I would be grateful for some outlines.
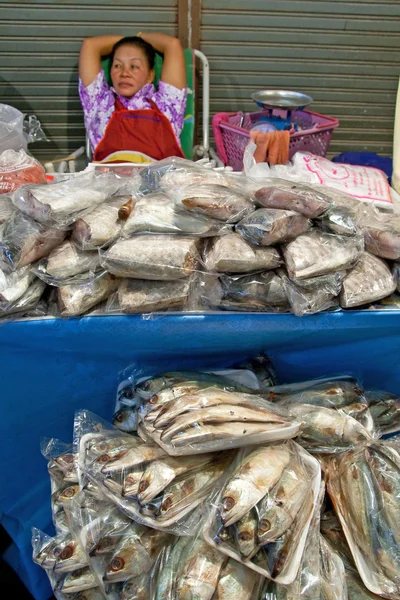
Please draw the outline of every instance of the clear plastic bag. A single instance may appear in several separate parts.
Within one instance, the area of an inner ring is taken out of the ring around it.
[[[400,563],[399,536],[400,478],[400,444],[381,441],[357,449],[339,456],[329,462],[327,483],[328,491],[345,534],[360,576],[364,584],[371,592],[393,599],[399,596],[400,591],[399,568]]]
[[[267,271],[244,275],[221,275],[217,277],[205,274],[199,275],[199,293],[202,305],[214,308],[236,311],[265,312],[284,312],[289,311],[289,304],[283,279],[273,271]]]
[[[365,395],[376,430],[381,432],[382,435],[400,431],[400,400],[398,396],[389,392],[373,390],[374,391],[366,391]]]
[[[283,249],[284,258],[289,275],[291,279],[306,279],[348,269],[354,266],[360,258],[364,248],[364,241],[362,237],[355,236],[351,237],[329,234],[315,229],[300,236],[286,245]]]
[[[295,437],[299,433],[300,424],[290,418],[285,410],[281,411],[272,404],[258,396],[233,392],[211,386],[193,393],[185,393],[173,399],[165,400],[172,396],[167,392],[154,402],[150,401],[143,406],[139,415],[140,430],[144,429],[146,434],[172,456],[188,455],[205,452],[212,452]]]
[[[308,218],[317,218],[327,211],[332,206],[332,201],[330,197],[324,193],[323,188],[314,188],[298,183],[291,182],[276,178],[271,178],[264,186],[264,181],[259,189],[255,192],[254,197],[259,204],[264,207],[298,212]]]
[[[396,289],[396,280],[385,261],[367,252],[364,252],[355,266],[344,279],[342,289],[340,296],[340,303],[343,308],[350,308],[377,301],[391,295]]]
[[[186,185],[207,183],[211,184],[215,183],[225,184],[225,180],[223,174],[212,169],[204,167],[191,161],[176,157],[172,157],[153,163],[151,166],[145,167],[140,171],[140,176],[142,180],[141,192],[147,193],[157,191],[161,188],[168,189]]]
[[[178,205],[174,198],[171,198],[161,192],[145,196],[137,201],[123,228],[122,233],[123,237],[130,237],[134,234],[141,233],[158,233],[194,235],[204,237],[219,235],[230,231],[231,227],[214,219],[198,214],[194,214]]]
[[[21,187],[13,193],[13,203],[23,212],[37,221],[43,223],[55,222],[61,225],[69,225],[117,192],[123,185],[124,180],[113,173],[99,173],[95,171],[89,171],[66,181],[49,185],[26,185]]]
[[[197,214],[211,218],[225,223],[232,224],[236,223],[245,218],[253,212],[255,207],[253,202],[250,197],[236,189],[220,184],[194,184],[180,188],[176,188],[170,192],[179,204],[193,214]]]
[[[141,313],[150,313],[162,311],[179,310],[187,309],[192,291],[192,280],[190,277],[173,281],[154,281],[138,279],[123,279],[120,284],[118,290],[118,307],[121,312],[130,314]]]
[[[82,250],[93,250],[108,245],[117,239],[121,232],[123,222],[120,218],[119,211],[127,204],[126,197],[115,197],[117,198],[108,200],[90,212],[80,218],[75,222],[72,233],[72,238]]]
[[[236,231],[240,233],[249,243],[256,245],[268,246],[288,241],[293,239],[309,230],[311,226],[311,221],[297,212],[284,210],[264,208],[265,209],[258,209],[249,216],[245,218],[236,225]]]
[[[314,284],[309,288],[297,285],[287,277],[284,273],[280,272],[280,276],[283,280],[285,284],[285,288],[292,312],[297,316],[303,316],[309,314],[313,314],[327,310],[338,306],[339,304],[336,298],[339,294],[341,289],[341,279],[337,277],[336,288],[332,290],[332,286],[326,285],[322,282],[319,287]],[[314,279],[323,279],[323,277]]]
[[[320,562],[321,565],[320,574],[321,598],[329,598],[333,592],[335,600],[347,600],[348,598],[344,564],[339,554],[334,551],[334,550],[321,534],[319,540]]]
[[[322,216],[317,222],[317,225],[327,232],[339,235],[349,236],[360,235],[361,232],[356,219],[353,215],[351,209],[344,207],[336,206],[329,209],[327,213]]]
[[[32,157],[27,155],[23,149],[17,151],[10,149],[3,151],[0,155],[0,200],[2,194],[11,193],[24,184],[35,184],[46,183],[46,174],[42,165]]]
[[[28,266],[17,270],[8,275],[0,271],[0,308],[6,308],[21,297],[28,289],[35,278],[34,274],[30,271],[30,267]]]
[[[248,243],[237,233],[232,233],[228,235],[213,239],[205,249],[203,255],[204,264],[207,271],[222,273],[248,273],[253,271],[270,270],[277,268],[281,265],[282,261],[279,253],[275,248],[252,246]]]
[[[12,217],[16,209],[12,203],[10,196],[4,194],[0,194],[0,242],[2,238],[2,234],[1,232],[3,228],[3,224]]]
[[[97,252],[83,252],[77,249],[75,245],[69,240],[68,240],[52,251],[49,256],[43,259],[32,268],[32,271],[41,279],[50,285],[59,287],[68,283],[78,283],[80,275],[83,281],[87,280],[89,273],[89,280],[91,274],[93,278],[97,272],[101,269],[98,254]]]
[[[188,467],[189,458],[176,459],[174,464],[166,462],[171,458],[157,445],[146,442],[137,437],[126,435],[87,411],[81,411],[76,414],[74,441],[75,447],[79,449],[79,465],[80,473],[86,476],[99,487],[103,494],[113,502],[129,517],[138,523],[162,531],[174,533],[178,535],[189,535],[198,521],[202,503],[207,497],[233,459],[232,451],[206,458],[203,465],[197,456]],[[141,504],[138,493],[146,493],[146,503]],[[146,472],[146,486],[139,487]],[[147,479],[152,471],[154,479]],[[179,476],[174,469],[179,469]]]
[[[3,225],[2,234],[2,238],[0,244],[0,265],[1,269],[8,273],[32,263],[47,255],[55,248],[63,242],[66,236],[67,231],[54,227],[49,227],[39,224],[18,211]]]
[[[187,277],[196,269],[200,259],[199,248],[199,240],[193,237],[169,235],[144,235],[137,235],[130,239],[120,239],[106,251],[101,254],[101,262],[102,266],[117,277],[125,277],[138,279],[170,281]]]
[[[319,463],[293,441],[283,443],[246,449],[239,452],[235,461],[219,488],[215,490],[210,500],[210,506],[203,535],[207,542],[222,553],[231,557],[264,576],[277,582],[287,585],[294,581],[301,561],[312,517],[319,493],[321,474]]]
[[[25,313],[35,308],[39,302],[46,287],[45,283],[36,278],[34,280],[20,297],[12,302],[8,301],[0,303],[0,317],[7,317],[14,314]]]
[[[118,280],[108,273],[104,274],[101,273],[97,276],[90,277],[90,273],[85,279],[86,283],[72,283],[58,287],[58,302],[62,317],[68,317],[81,315],[97,304],[107,299],[118,287]]]

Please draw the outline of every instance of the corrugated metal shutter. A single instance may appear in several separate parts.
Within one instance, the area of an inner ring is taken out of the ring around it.
[[[26,0],[17,2],[0,2],[0,101],[14,106],[24,112],[35,113],[40,120],[47,135],[52,140],[50,144],[39,143],[30,147],[38,158],[57,158],[74,150],[84,143],[85,133],[78,93],[78,54],[83,37],[110,34],[132,35],[141,30],[158,31],[177,36],[177,0],[147,0],[143,3],[130,0],[67,0],[63,2]]]
[[[367,150],[390,155],[392,151],[393,123],[397,83],[400,72],[400,1],[355,0],[346,2],[328,0],[292,1],[244,0],[202,0],[201,48],[210,60],[211,84],[211,114],[222,111],[255,110],[255,104],[249,99],[252,92],[261,89],[291,89],[308,93],[314,98],[312,110],[339,118],[340,126],[333,135],[329,156],[342,151]]]

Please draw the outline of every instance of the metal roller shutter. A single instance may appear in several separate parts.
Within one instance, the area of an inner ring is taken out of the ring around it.
[[[327,0],[296,1],[242,0],[203,0],[201,18],[201,48],[210,60],[211,84],[211,113],[239,110],[252,111],[256,107],[250,99],[251,92],[265,88],[291,89],[308,93],[315,99],[311,109],[340,119],[340,126],[333,135],[329,156],[342,151],[365,150],[391,155],[392,149],[394,112],[397,84],[400,71],[400,1],[355,0],[346,2]]]
[[[177,36],[177,0],[148,0],[144,3],[130,0],[87,0],[83,3],[79,0],[67,0],[63,2],[26,0],[17,2],[12,1],[0,2],[0,101],[14,106],[23,112],[36,114],[51,142],[34,144],[31,149],[38,158],[54,158],[62,156],[76,149],[84,143],[85,133],[78,93],[78,54],[83,37],[108,34],[133,35],[142,29],[159,31]]]

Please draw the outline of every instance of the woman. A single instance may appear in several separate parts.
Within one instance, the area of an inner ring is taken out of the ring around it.
[[[85,39],[82,45],[79,62],[79,93],[84,113],[85,125],[94,154],[94,161],[111,162],[145,162],[162,159],[171,156],[183,156],[179,141],[186,104],[186,72],[184,54],[179,40],[161,33],[140,33],[133,37],[101,36]],[[161,77],[157,91],[153,85],[154,73],[155,51],[164,55]],[[113,88],[107,84],[101,62],[102,56],[111,55],[111,77]]]

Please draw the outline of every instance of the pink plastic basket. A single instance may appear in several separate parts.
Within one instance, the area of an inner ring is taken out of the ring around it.
[[[243,167],[243,161],[244,151],[250,139],[249,131],[264,111],[260,111],[252,113],[217,113],[213,118],[212,122],[217,151],[219,156],[226,166],[231,166],[236,171],[241,171]],[[316,155],[326,156],[333,131],[339,126],[339,121],[331,117],[305,110],[292,111],[291,121],[298,126],[300,130],[290,135],[289,154],[290,159],[298,151],[308,151]],[[286,118],[287,110],[273,109],[272,115]]]

